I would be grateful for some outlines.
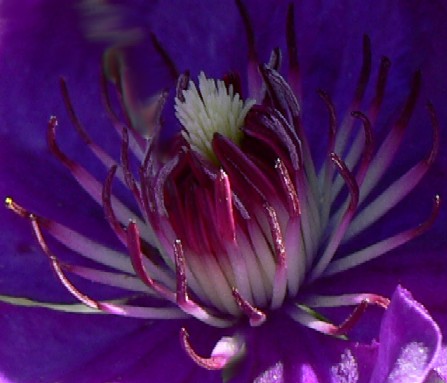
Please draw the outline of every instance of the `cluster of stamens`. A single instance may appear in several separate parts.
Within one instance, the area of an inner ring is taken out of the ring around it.
[[[384,254],[416,237],[430,227],[437,215],[440,199],[436,196],[433,212],[424,223],[349,254],[337,254],[340,244],[347,242],[376,222],[405,197],[423,177],[433,162],[439,145],[438,126],[433,106],[428,106],[434,133],[433,146],[428,155],[366,205],[365,201],[391,164],[407,127],[419,93],[420,75],[416,74],[403,110],[378,149],[374,149],[373,130],[384,96],[390,62],[385,58],[381,61],[375,95],[367,114],[359,111],[371,70],[370,39],[364,38],[363,65],[351,108],[352,112],[338,132],[334,105],[327,93],[319,92],[329,116],[329,134],[327,154],[321,169],[317,171],[301,121],[299,72],[294,33],[293,6],[289,8],[287,31],[289,58],[288,81],[279,73],[280,55],[274,50],[269,64],[259,66],[255,60],[253,34],[245,8],[237,1],[247,32],[250,48],[248,78],[252,100],[243,101],[239,78],[234,74],[216,82],[200,74],[198,90],[187,74],[178,76],[176,114],[183,128],[174,145],[178,150],[167,158],[156,151],[162,127],[146,142],[132,126],[128,117],[123,124],[111,104],[108,86],[103,78],[102,87],[107,109],[122,140],[121,163],[117,162],[90,139],[75,112],[64,79],[60,83],[69,115],[85,143],[110,172],[103,184],[79,164],[67,157],[56,143],[56,117],[49,119],[48,141],[51,151],[70,171],[82,187],[103,207],[110,226],[127,249],[127,255],[108,248],[58,223],[31,213],[10,198],[6,200],[7,207],[30,221],[37,239],[57,276],[72,294],[93,310],[139,318],[156,319],[175,319],[191,316],[212,326],[223,327],[231,326],[245,316],[252,326],[262,325],[270,311],[281,308],[299,322],[326,334],[339,335],[348,332],[370,303],[387,308],[388,299],[375,294],[363,293],[336,296],[300,295],[301,287],[321,278],[343,272]],[[103,284],[118,287],[147,297],[148,306],[134,305],[131,299],[118,302],[97,301],[76,288],[67,276],[67,272]],[[181,330],[181,340],[185,349],[197,363],[207,368],[222,368],[242,350],[240,340],[226,338],[217,346],[211,358],[201,358],[192,349],[186,329]],[[44,237],[44,231],[77,253],[110,268],[106,271],[63,263],[49,248]],[[356,306],[345,322],[338,326],[316,318],[309,309],[336,306]],[[126,185],[138,203],[142,215],[134,214],[112,194],[114,178]],[[130,153],[140,160],[138,178],[133,174]],[[153,110],[159,117],[166,97],[161,93]],[[116,78],[118,98],[122,97],[120,79]]]

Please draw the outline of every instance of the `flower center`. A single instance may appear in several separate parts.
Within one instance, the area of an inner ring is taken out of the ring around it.
[[[237,144],[239,144],[242,134],[240,129],[250,108],[254,105],[255,101],[250,99],[245,101],[241,100],[240,95],[234,91],[232,84],[226,85],[224,81],[220,80],[208,79],[202,71],[197,79],[199,80],[198,89],[193,81],[189,81],[189,87],[182,91],[182,101],[178,96],[175,100],[175,105],[176,115],[184,128],[182,132],[183,137],[188,141],[192,149],[200,153],[205,157],[214,161],[215,157],[211,144],[212,139],[215,133],[219,133],[228,138]]]

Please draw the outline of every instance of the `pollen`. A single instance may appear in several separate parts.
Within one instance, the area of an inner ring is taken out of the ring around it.
[[[188,141],[192,149],[200,153],[208,159],[215,160],[215,155],[211,145],[214,134],[219,133],[233,141],[234,143],[239,144],[243,134],[241,129],[244,123],[244,120],[251,107],[255,104],[255,100],[249,99],[243,101],[238,93],[234,91],[233,85],[227,85],[221,80],[208,79],[202,71],[198,77],[199,83],[197,88],[194,82],[190,80],[188,89],[183,90],[184,102],[177,97],[175,100],[175,106],[176,116],[184,128],[182,132],[183,137]]]

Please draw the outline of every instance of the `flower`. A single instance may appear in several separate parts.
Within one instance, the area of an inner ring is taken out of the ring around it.
[[[198,241],[189,240],[188,235],[183,235],[179,243],[171,238],[164,250],[169,251],[169,245],[175,245],[175,256],[171,259],[173,263],[170,269],[172,271],[171,280],[173,275],[177,278],[173,280],[176,290],[176,299],[183,296],[183,301],[179,306],[186,312],[211,325],[207,326],[191,320],[179,324],[178,322],[158,322],[148,325],[145,321],[142,329],[139,324],[123,322],[109,317],[96,319],[74,317],[65,313],[63,317],[65,326],[76,325],[80,321],[85,322],[85,327],[80,331],[79,336],[82,337],[82,331],[94,331],[94,337],[97,347],[105,352],[104,357],[98,358],[90,364],[84,362],[90,359],[93,355],[85,355],[77,356],[75,360],[67,360],[57,361],[58,364],[54,364],[57,354],[51,355],[46,354],[45,356],[47,363],[46,371],[40,371],[39,374],[43,380],[53,380],[53,378],[58,378],[64,381],[79,381],[92,379],[102,381],[111,380],[120,378],[126,381],[137,381],[146,380],[149,373],[150,381],[166,381],[166,379],[182,381],[189,379],[208,381],[216,380],[220,380],[218,373],[212,373],[199,369],[195,369],[194,365],[181,351],[176,340],[178,329],[183,326],[191,333],[191,346],[188,341],[185,331],[182,331],[182,342],[189,353],[191,358],[196,360],[199,364],[216,363],[216,358],[207,361],[199,358],[194,349],[194,348],[203,346],[203,350],[198,349],[197,353],[202,354],[210,351],[212,346],[212,342],[217,343],[222,351],[221,355],[224,359],[224,365],[228,356],[235,356],[231,346],[235,346],[237,351],[239,351],[239,338],[234,336],[235,332],[239,332],[245,345],[246,354],[242,362],[242,366],[234,370],[237,374],[233,379],[237,381],[250,381],[256,378],[259,381],[278,381],[276,380],[294,381],[302,377],[308,381],[312,379],[318,379],[318,381],[331,381],[329,379],[343,381],[355,381],[359,379],[363,381],[371,377],[372,381],[383,381],[384,377],[389,375],[393,379],[397,381],[408,378],[410,373],[413,380],[421,381],[425,376],[430,368],[435,367],[434,362],[439,351],[440,334],[436,325],[423,309],[402,289],[398,289],[393,297],[392,302],[387,311],[382,322],[380,333],[380,345],[374,344],[369,347],[363,346],[329,337],[324,337],[312,332],[290,320],[288,317],[284,317],[269,309],[268,305],[262,302],[259,290],[251,290],[256,292],[251,300],[246,294],[247,289],[243,290],[244,276],[239,280],[235,278],[237,289],[232,291],[234,300],[226,301],[233,304],[233,307],[226,307],[223,300],[220,298],[201,296],[201,294],[206,294],[210,291],[199,287],[205,283],[199,280],[198,286],[195,287],[191,281],[191,276],[186,275],[186,279],[183,272],[184,266],[183,264],[186,260],[191,261],[188,254],[197,250],[193,247],[200,247],[202,244]],[[298,146],[296,142],[289,144],[280,142],[275,145],[274,138],[267,131],[260,136],[268,142],[267,148],[269,153],[272,153],[272,146],[274,155],[283,154],[288,161],[290,161],[292,166],[287,167],[288,163],[284,162],[277,162],[277,167],[269,169],[257,151],[251,145],[248,148],[249,153],[257,159],[256,167],[245,160],[246,156],[238,152],[238,145],[223,137],[217,139],[215,145],[216,148],[215,153],[217,158],[209,158],[209,163],[212,164],[216,162],[224,167],[227,174],[217,173],[218,177],[214,178],[216,187],[216,195],[222,191],[224,199],[217,199],[218,201],[233,198],[232,194],[228,192],[229,187],[227,183],[235,183],[234,189],[238,186],[237,182],[241,182],[241,186],[235,190],[234,196],[240,196],[243,205],[247,205],[247,210],[253,214],[254,208],[259,207],[265,208],[266,216],[268,221],[267,226],[271,230],[270,239],[272,249],[271,254],[277,263],[271,284],[270,290],[261,283],[261,288],[265,288],[267,295],[265,300],[269,303],[273,303],[274,308],[280,307],[284,307],[285,293],[284,283],[287,281],[287,287],[289,291],[293,291],[292,298],[299,292],[302,294],[304,289],[307,285],[303,282],[303,289],[299,282],[293,282],[288,274],[286,279],[280,266],[283,265],[282,251],[284,250],[281,245],[282,239],[286,242],[285,250],[290,249],[288,241],[296,237],[287,237],[285,234],[283,239],[284,225],[281,221],[284,215],[288,219],[295,216],[299,216],[298,211],[308,207],[308,204],[303,203],[299,190],[295,193],[290,185],[290,180],[294,180],[288,173],[290,173],[290,168],[296,170],[290,150],[293,147],[296,151]],[[377,293],[387,292],[391,293],[390,287],[394,288],[398,282],[402,279],[406,280],[411,279],[412,271],[408,272],[402,269],[403,257],[407,258],[402,250],[401,255],[395,257],[395,265],[390,261],[377,260],[373,265],[366,265],[355,269],[355,272],[347,273],[343,274],[343,278],[340,276],[333,277],[318,285],[318,282],[312,284],[312,288],[308,289],[307,293],[313,295],[314,299],[316,294],[330,294],[340,296],[340,294],[351,292],[358,293],[360,287],[360,291],[365,291]],[[273,64],[269,67],[263,67],[262,72],[265,84],[269,90],[269,94],[274,110],[254,106],[250,108],[251,104],[249,101],[246,105],[246,110],[242,105],[240,109],[242,116],[249,109],[247,116],[245,125],[246,129],[245,134],[249,136],[250,127],[258,126],[262,130],[270,127],[269,121],[279,120],[281,124],[280,126],[284,128],[288,122],[290,125],[298,112],[298,108],[291,97],[287,87],[274,69],[278,56],[273,56]],[[165,287],[169,287],[169,277],[166,283],[167,286],[158,283],[154,285],[154,280],[149,280],[150,273],[146,274],[143,268],[143,261],[139,258],[140,254],[138,247],[138,239],[137,226],[130,224],[127,229],[127,232],[123,232],[121,228],[114,219],[112,215],[113,211],[112,206],[108,199],[109,195],[109,189],[111,185],[111,178],[116,168],[112,168],[105,186],[104,200],[109,219],[113,225],[115,230],[119,236],[127,236],[126,240],[130,248],[133,263],[137,274],[158,293],[169,299],[170,295],[170,291],[166,291]],[[343,223],[349,223],[350,219],[349,215],[354,211],[354,202],[359,196],[356,187],[362,177],[362,169],[367,166],[360,163],[359,171],[355,174],[356,180],[354,180],[354,176],[347,170],[343,160],[338,156],[332,155],[333,161],[339,169],[346,183],[350,186],[351,202],[343,216],[341,228],[343,228]],[[71,226],[79,226],[80,231],[85,223],[85,217],[90,210],[98,214],[98,211],[78,196],[75,193],[72,188],[67,188],[73,201],[65,201],[58,191],[55,195],[50,195],[56,191],[48,188],[43,193],[49,193],[50,198],[43,198],[46,214],[50,200],[55,199],[67,205],[77,209],[81,209],[80,214],[82,225],[76,225],[76,222],[70,222]],[[82,282],[76,283],[76,290],[73,289],[74,284],[65,280],[65,275],[62,271],[60,261],[55,258],[50,258],[53,267],[58,273],[61,280],[82,300],[86,303],[96,307],[110,311],[119,309],[126,310],[129,314],[136,313],[127,307],[119,306],[119,302],[114,302],[98,306],[98,300],[93,300],[89,297],[80,294],[84,286]],[[182,227],[190,228],[182,224],[182,220],[176,215],[174,210],[169,210],[167,223],[166,220],[166,213],[163,217],[157,210],[153,218],[154,225],[157,229],[156,236],[159,240],[164,236],[169,239],[169,232],[166,227],[178,235]],[[67,245],[76,246],[89,246],[91,243],[74,239],[75,232],[68,232],[60,226],[55,224],[41,219],[38,219],[33,221],[35,231],[39,238],[41,229],[46,227],[56,238],[59,232],[59,238]],[[258,328],[254,329],[240,325],[231,325],[228,331],[218,331],[212,328],[213,325],[220,325],[222,320],[226,326],[234,319],[238,319],[240,312],[247,313],[250,320],[255,324],[259,324],[265,320],[264,315],[267,314],[268,320],[263,325]],[[16,147],[18,141],[13,141],[12,146],[7,148],[8,159],[13,158],[17,159],[17,164],[5,173],[9,182],[18,180],[14,176],[14,170],[20,173],[20,169],[16,170],[15,166],[19,166],[24,159],[24,154],[22,146]],[[55,120],[52,119],[50,125],[50,140],[52,147],[52,151],[58,155],[59,159],[66,163],[70,167],[72,172],[79,178],[81,182],[86,182],[86,174],[78,167],[72,167],[73,163],[68,161],[55,145],[54,136]],[[190,133],[192,128],[188,127],[191,121],[182,116],[182,111],[186,113],[195,105],[198,103],[188,104],[185,92],[179,92],[177,104],[178,114],[186,130]],[[221,213],[219,222],[227,223],[227,225],[221,225],[220,232],[224,239],[234,236],[235,229],[227,229],[232,220],[227,217],[231,212],[230,207],[225,206],[214,208]],[[33,367],[20,373],[18,369],[12,369],[5,364],[4,371],[6,378],[16,379],[15,378],[23,380],[36,379],[36,373]],[[151,185],[157,187],[161,184],[163,186],[170,181],[172,186],[172,191],[182,187],[181,182],[181,174],[177,175],[175,179],[169,179],[170,173],[166,173],[166,180],[161,177],[154,178],[148,177],[149,186]],[[110,233],[104,234],[96,220],[93,216],[90,222],[85,228],[89,237],[97,238],[106,238],[108,245],[110,240]],[[284,205],[282,215],[276,206],[279,202],[274,199],[281,199],[281,196],[275,188],[269,187],[269,181],[265,175],[266,174],[272,175],[272,180],[275,176],[280,182],[282,190],[285,191],[286,200],[279,203]],[[122,341],[118,342],[112,347],[108,343],[109,331],[113,332],[115,329],[115,324],[122,326],[124,332],[128,332],[128,335],[124,337]],[[260,197],[255,194],[260,190],[252,187],[253,203],[253,207],[250,203],[247,192],[252,185],[259,186],[261,183],[263,187],[260,194],[268,192],[267,199],[271,204],[275,203],[274,207],[263,204],[259,204]],[[353,339],[357,338],[364,341],[366,339],[371,340],[367,333],[369,330],[372,334],[376,334],[373,327],[359,325],[353,329],[353,333],[357,330],[360,334],[352,334]],[[413,111],[413,103],[417,87],[417,76],[406,105],[405,111],[401,116],[401,121],[406,119],[409,113]],[[21,332],[24,329],[32,329],[24,324],[23,329],[17,319],[17,315],[14,315],[14,322],[12,322],[6,315],[5,322],[8,326],[9,331],[13,330],[17,327]],[[306,311],[300,310],[291,313],[299,322],[309,325],[309,319],[314,318],[313,316],[306,315]],[[47,299],[51,298],[55,301],[59,301],[64,299],[65,295],[49,291],[45,291],[45,286],[44,289],[40,289],[42,296]],[[87,276],[92,264],[86,264],[82,266],[69,267],[69,271],[76,272],[81,275]],[[207,304],[192,304],[188,299],[187,292],[184,288],[185,282],[189,283],[188,290],[192,290],[195,295],[199,298],[198,302],[207,302]],[[15,186],[13,190],[19,195],[13,197],[18,201],[25,205],[30,192],[20,196],[20,187]],[[156,154],[161,157],[150,157],[152,162],[149,169],[157,169],[152,166],[164,166],[163,158],[160,154]],[[33,145],[30,147],[38,147],[39,143],[33,141],[39,139],[34,136],[29,138],[24,135],[19,137],[26,149],[28,140],[31,138]],[[7,200],[10,207],[21,215],[28,216],[28,213],[23,210],[11,200]],[[56,373],[51,370],[51,365],[59,367],[70,366],[73,372],[67,371],[64,376],[60,371]],[[129,144],[124,133],[123,158],[124,168],[126,171],[127,165],[127,161],[126,154]],[[407,323],[405,327],[409,329],[395,338],[391,337],[390,334],[396,334],[399,330],[399,324],[407,319]],[[368,126],[370,121],[364,114],[356,114],[363,124],[368,135],[370,131]],[[39,314],[39,310],[32,313],[23,315],[30,315],[31,319],[35,319],[40,315],[44,318],[50,319],[55,318],[52,314]],[[228,91],[227,95],[232,101],[232,96],[228,83],[233,84],[233,90],[238,87],[238,83],[234,78],[230,78],[227,82]],[[164,311],[166,306],[162,305],[161,307],[156,307],[153,312],[163,312],[165,317],[172,317],[174,311]],[[60,186],[61,180],[66,180],[60,176],[58,171],[56,176],[50,174],[45,180],[52,180]],[[332,109],[335,103],[323,94],[324,101],[323,106],[326,104],[331,116]],[[423,260],[424,269],[421,269],[422,274],[428,269],[433,257],[427,255]],[[315,321],[314,319],[313,323],[317,323],[317,328],[324,332],[331,332],[327,329],[334,329],[330,326],[326,327],[322,321]],[[43,348],[47,345],[50,340],[46,339],[49,334],[44,334],[40,331],[36,331],[38,336],[47,335],[43,338],[42,343],[35,343]],[[104,300],[107,300],[114,294],[109,291],[94,289],[91,291],[105,295]],[[259,96],[260,88],[256,82],[252,84],[251,95],[256,97]],[[74,220],[74,215],[67,215],[68,207],[64,206],[62,210],[63,220]],[[205,278],[207,273],[198,272],[200,264],[193,266],[194,275],[200,278]],[[181,368],[172,376],[173,372],[170,368],[173,362],[180,360]],[[128,353],[130,358],[127,364],[122,365],[116,361],[121,360],[123,355],[122,352]],[[124,171],[124,176],[127,182],[132,188],[135,186],[129,172]],[[416,291],[423,292],[425,288],[421,288],[419,283],[410,283],[412,291]],[[387,219],[385,222],[384,234],[389,234],[391,227],[389,221],[394,222],[396,221]],[[348,73],[350,73],[354,70],[352,67],[357,60],[346,60],[346,64],[349,68]],[[210,317],[209,307],[218,309],[218,313],[217,317]],[[155,271],[160,271],[159,266],[161,261],[159,258],[154,260],[154,265],[152,265]],[[319,275],[319,261],[316,262],[317,267],[309,270],[315,273],[315,280]],[[11,312],[15,313],[20,312],[20,309],[7,306],[6,313]],[[338,240],[333,241],[331,238],[336,238],[337,234],[335,237],[329,237],[327,249],[331,247],[331,242],[338,246]],[[286,345],[277,340],[278,337],[292,341],[290,345]],[[193,87],[191,82],[186,81],[182,83],[184,88],[188,87],[192,91]],[[174,203],[180,200],[174,195],[169,195],[169,202]],[[420,242],[424,253],[427,253],[429,248],[426,243]],[[25,242],[27,246],[22,246],[22,250],[26,255],[30,241],[29,239]],[[106,279],[107,274],[101,274],[97,272],[94,274],[90,274],[98,279],[101,276]],[[302,110],[312,110],[316,109],[313,102],[309,109],[306,109],[306,102],[304,102]],[[310,126],[328,126],[325,124],[317,120]],[[66,330],[61,333],[55,335],[65,337],[72,335]],[[427,276],[427,281],[431,281],[435,276],[433,272],[429,272]],[[18,228],[18,238],[21,238],[20,234],[23,229],[19,223],[15,223]],[[416,153],[428,146],[421,145],[413,149]],[[245,178],[238,177],[238,169],[236,165],[239,165]],[[316,347],[321,347],[322,344],[325,351],[321,357],[320,352],[316,350]],[[400,86],[397,90],[392,88],[398,97],[402,95]],[[41,244],[44,249],[47,245],[47,239],[40,239]],[[239,266],[235,267],[230,264],[230,269],[234,272],[240,270]],[[200,169],[207,170],[209,168],[204,168],[203,161],[196,166]],[[33,175],[28,171],[25,173],[31,177],[26,181],[32,183]],[[236,9],[232,15],[232,19],[240,16],[236,12],[237,7],[232,6]],[[381,275],[377,272],[377,268],[385,271],[385,276]],[[428,299],[424,303],[428,305],[433,304],[434,300]],[[51,251],[58,248],[56,244],[50,244]],[[390,275],[389,270],[393,270],[397,268],[396,275]],[[222,338],[222,342],[217,342],[224,334],[232,338]],[[412,269],[410,260],[405,259],[405,265],[410,264],[409,268]],[[110,252],[106,252],[109,260],[114,258]],[[365,51],[368,52],[368,41],[365,40]],[[308,252],[312,255],[318,256],[316,250]],[[92,336],[86,333],[87,341],[91,341]],[[254,136],[256,130],[252,129],[251,133],[255,139],[260,137]],[[310,162],[307,158],[304,162],[306,166],[310,166]],[[385,302],[381,298],[376,296],[375,299],[379,302]],[[434,148],[438,144],[438,140],[435,136],[434,143]],[[186,222],[196,222],[187,216]],[[333,83],[329,80],[326,84],[331,88]],[[348,81],[349,85],[355,86],[355,81]],[[153,201],[153,203],[160,206],[160,200]],[[17,349],[22,351],[24,346],[18,345]],[[340,303],[340,297],[335,300],[338,306]],[[29,302],[17,301],[16,299],[15,303],[24,303],[29,304]],[[369,54],[367,52],[364,56],[367,62]],[[311,71],[302,69],[301,73],[307,73]],[[98,117],[98,111],[95,109],[94,117]],[[334,231],[330,231],[330,233],[340,233],[339,229]],[[146,307],[146,302],[142,302],[140,307]],[[158,53],[163,53],[162,48],[158,47]],[[307,156],[305,144],[304,145],[303,153]],[[142,250],[149,255],[149,248]],[[428,119],[422,120],[426,126],[428,123]],[[428,155],[429,163],[434,155]],[[162,267],[161,272],[169,271],[169,267],[166,270]],[[259,279],[255,278],[249,283],[259,281]],[[112,76],[117,73],[112,71],[108,73]],[[356,244],[368,243],[359,240]],[[441,267],[445,267],[445,262],[441,261]],[[173,45],[172,50],[175,56],[176,51]],[[298,87],[295,87],[295,93],[299,93]],[[129,100],[130,94],[127,94],[125,100]],[[32,200],[38,200],[33,193]],[[104,248],[102,252],[94,252],[94,254],[103,254]],[[120,281],[115,275],[114,282]],[[247,20],[245,20],[245,27],[249,26]],[[382,61],[382,69],[387,61]],[[292,78],[297,72],[292,70]],[[284,134],[280,134],[279,138],[285,138]],[[368,164],[368,154],[364,163]],[[6,250],[9,245],[6,242],[4,245]],[[186,143],[181,144],[183,148],[187,147]],[[156,360],[160,360],[160,365],[157,366]],[[239,205],[239,214],[241,214],[242,209]],[[165,152],[163,156],[169,156],[170,154]],[[259,169],[265,170],[267,173],[260,172]],[[192,193],[187,194],[192,199],[193,197]],[[68,306],[59,307],[68,310]],[[443,318],[441,315],[438,319],[442,322]],[[289,47],[294,45],[289,40]],[[212,89],[208,94],[215,94]],[[290,81],[296,86],[298,82]],[[340,107],[337,102],[335,110]],[[222,87],[216,86],[225,93]],[[283,96],[287,96],[283,99],[276,96]],[[194,141],[189,143],[193,148]],[[435,231],[434,237],[430,238],[438,238]],[[202,83],[206,82],[202,75]],[[92,173],[96,173],[97,169],[93,169]],[[320,268],[324,270],[327,265],[325,265]],[[22,291],[26,291],[26,283]],[[373,314],[369,314],[370,318],[374,318]],[[222,291],[219,286],[217,293]],[[377,361],[376,368],[372,365]],[[208,228],[198,228],[203,231]],[[316,302],[321,304],[321,298]],[[79,310],[79,305],[73,307]],[[327,315],[333,315],[329,310]],[[83,366],[81,371],[75,371]],[[104,139],[109,140],[108,134]],[[280,151],[275,149],[279,145]],[[1,334],[7,338],[8,334]],[[28,339],[24,335],[21,339]],[[335,125],[332,121],[329,126]],[[232,208],[237,207],[235,202]],[[421,175],[415,171],[413,174]],[[8,253],[16,253],[16,251],[11,251]],[[34,294],[33,296],[37,301],[38,299]],[[301,342],[307,346],[302,347]],[[280,25],[285,25],[283,20]],[[185,188],[180,190],[185,193]],[[150,196],[150,191],[145,194]],[[301,203],[298,207],[297,200]],[[8,221],[13,219],[8,216]],[[434,120],[434,112],[431,113]],[[436,121],[432,124],[436,127]],[[83,201],[82,206],[78,202]],[[442,276],[438,277],[442,282]],[[77,101],[78,97],[72,98]],[[256,303],[257,308],[252,306]],[[347,323],[353,324],[352,320]],[[342,104],[343,99],[338,102]],[[184,136],[188,137],[191,135],[187,134]],[[187,205],[185,201],[183,208]],[[27,259],[26,265],[30,263]],[[56,324],[53,329],[58,328]],[[405,10],[408,11],[405,7],[401,11]],[[39,181],[42,182],[42,178],[40,177]],[[51,255],[48,249],[46,252]],[[208,288],[211,287],[208,281]],[[220,68],[210,68],[215,70]],[[254,75],[253,68],[251,74]],[[257,78],[252,75],[252,79]],[[115,76],[115,80],[120,79]],[[237,129],[240,124],[236,124]],[[8,194],[12,191],[8,189]],[[430,195],[434,191],[430,190]],[[117,208],[117,213],[121,210]],[[418,248],[413,246],[413,250]],[[367,281],[370,276],[371,281]],[[327,286],[329,281],[331,286]],[[171,160],[176,158],[174,155]],[[39,281],[38,276],[35,280]],[[151,363],[146,362],[150,359]],[[22,373],[21,378],[18,374]],[[333,12],[338,11],[335,8]],[[9,70],[13,72],[14,68]],[[92,143],[90,147],[94,148]],[[28,207],[32,204],[26,204]],[[186,212],[191,215],[192,212]],[[202,246],[211,246],[206,244]],[[326,258],[317,258],[317,260]],[[11,339],[17,339],[16,335],[15,337]],[[102,132],[101,137],[105,134]],[[433,154],[436,150],[431,151]],[[158,229],[155,224],[159,225]],[[229,315],[230,321],[227,320]],[[253,50],[249,51],[253,54]],[[320,73],[325,71],[317,71]],[[385,111],[387,107],[384,105]],[[424,132],[424,136],[428,135]],[[116,207],[116,203],[112,204]],[[310,305],[308,300],[306,303]],[[73,309],[72,305],[69,309]],[[230,314],[225,316],[222,314]],[[14,327],[10,323],[14,323]],[[241,11],[242,15],[245,12]],[[182,99],[182,94],[185,99]],[[36,152],[31,152],[32,155]],[[420,192],[416,195],[421,195]],[[349,251],[349,246],[346,250]],[[64,254],[67,251],[63,250]],[[312,278],[312,273],[309,277]],[[290,287],[294,284],[295,287]],[[170,378],[165,377],[170,375]],[[241,7],[239,2],[239,9]],[[321,206],[328,206],[324,204]],[[316,272],[311,270],[317,270]],[[358,330],[359,326],[361,330]],[[310,33],[310,31],[305,32]]]

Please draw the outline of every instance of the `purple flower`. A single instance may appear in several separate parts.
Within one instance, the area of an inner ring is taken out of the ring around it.
[[[444,5],[374,3],[374,8],[346,1],[322,8],[310,0],[294,7],[287,4],[246,2],[169,4],[67,4],[27,1],[20,6],[3,3],[1,126],[2,147],[1,190],[10,211],[0,211],[3,226],[0,289],[1,293],[0,374],[3,381],[20,382],[147,382],[222,382],[436,382],[447,378],[441,331],[447,327],[446,307],[445,212],[440,209],[438,194],[444,195],[446,158],[439,132],[447,116],[441,105],[447,91],[441,68],[447,55]],[[104,58],[105,74],[112,84],[99,81],[100,48],[83,40],[85,34],[113,45]],[[57,91],[57,77],[63,75],[62,98]],[[50,114],[51,118],[46,134],[44,124]]]

